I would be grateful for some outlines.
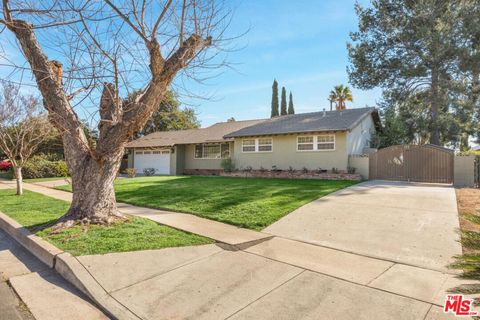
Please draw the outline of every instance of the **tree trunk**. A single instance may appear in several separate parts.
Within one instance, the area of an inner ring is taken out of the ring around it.
[[[431,108],[430,112],[431,116],[430,131],[430,143],[434,145],[440,145],[440,140],[438,126],[438,121],[439,99],[439,75],[436,70],[432,70],[431,94]]]
[[[460,151],[468,151],[469,149],[469,134],[465,132],[463,132],[462,134],[461,132],[460,143]]]
[[[16,194],[19,195],[23,195],[23,180],[22,171],[22,167],[20,167],[14,166],[14,173],[16,181]]]
[[[105,158],[101,161],[94,159],[90,156],[80,158],[75,153],[70,157],[75,157],[74,161],[67,156],[67,160],[71,166],[70,172],[72,179],[73,197],[71,205],[67,213],[60,221],[62,222],[69,221],[73,224],[76,221],[80,221],[101,224],[109,224],[123,217],[117,210],[116,201],[113,184],[118,172],[123,154],[123,147],[116,154]]]

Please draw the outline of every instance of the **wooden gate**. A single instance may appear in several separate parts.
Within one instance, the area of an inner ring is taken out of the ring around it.
[[[396,145],[381,149],[369,156],[369,175],[370,179],[377,179],[424,182],[441,183],[453,183],[453,171],[454,151],[433,145]]]

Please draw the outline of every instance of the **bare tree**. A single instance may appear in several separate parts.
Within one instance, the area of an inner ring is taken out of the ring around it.
[[[11,83],[5,81],[1,81],[0,110],[0,150],[8,157],[12,164],[17,184],[17,195],[23,195],[22,180],[23,182],[22,171],[24,165],[34,153],[37,150],[38,146],[50,138],[54,134],[54,129],[48,121],[46,116],[42,111],[38,98],[29,94],[25,95],[20,93],[20,87]]]
[[[73,199],[70,209],[58,223],[58,227],[69,226],[83,219],[93,223],[109,223],[123,217],[117,212],[113,185],[124,151],[124,146],[131,136],[141,129],[162,100],[166,91],[178,74],[202,81],[203,71],[218,67],[224,63],[219,56],[219,46],[225,38],[224,33],[229,23],[230,14],[223,4],[213,0],[185,0],[143,1],[127,0],[121,1],[65,0],[59,1],[3,0],[3,18],[0,22],[13,33],[28,64],[43,98],[51,122],[61,134],[72,179]],[[98,105],[99,137],[96,147],[92,148],[87,142],[76,108],[81,104]],[[121,96],[125,96],[139,85],[142,93],[131,103],[124,105]],[[56,60],[51,59],[48,55],[55,56]]]

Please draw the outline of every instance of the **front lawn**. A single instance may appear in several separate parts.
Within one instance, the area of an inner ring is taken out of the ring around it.
[[[111,226],[76,226],[72,228],[65,229],[58,233],[52,233],[48,228],[38,232],[37,234],[61,249],[75,255],[105,254],[111,252],[120,252],[182,246],[197,245],[212,243],[210,239],[174,229],[143,218],[134,217],[123,223],[118,223]],[[38,193],[25,190],[23,196],[16,196],[13,189],[0,190],[0,210],[27,228],[32,229],[53,222],[66,212],[69,206],[67,202],[51,198]]]
[[[115,184],[117,201],[139,206],[191,213],[202,217],[227,223],[242,227],[259,230],[264,228],[289,213],[303,205],[328,194],[357,183],[350,181],[316,180],[241,178],[215,177],[182,176],[177,177],[142,177],[127,179],[118,179]],[[70,184],[57,189],[70,190]]]

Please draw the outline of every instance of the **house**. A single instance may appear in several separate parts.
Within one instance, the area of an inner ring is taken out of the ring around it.
[[[255,169],[276,167],[280,169],[287,169],[291,166],[296,169],[308,168],[310,170],[321,168],[328,169],[336,168],[342,171],[347,171],[349,155],[363,153],[369,146],[372,133],[379,128],[379,117],[375,108],[358,108],[339,111],[326,111],[280,116],[268,119],[228,122],[218,123],[206,128],[153,133],[133,141],[126,146],[129,153],[129,167],[135,167],[140,174],[145,168],[155,168],[157,174],[175,175],[201,173],[214,173],[221,170],[221,159],[232,158],[236,168],[251,167]]]

